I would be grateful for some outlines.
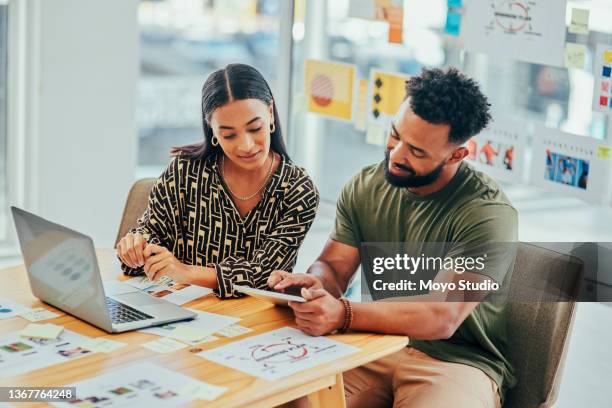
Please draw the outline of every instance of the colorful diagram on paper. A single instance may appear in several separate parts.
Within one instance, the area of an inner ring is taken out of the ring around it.
[[[493,57],[509,58],[546,65],[557,66],[563,66],[566,28],[565,23],[566,1],[562,0],[549,1],[543,0],[472,0],[466,8],[464,32],[465,36],[465,49],[469,51],[483,52]]]

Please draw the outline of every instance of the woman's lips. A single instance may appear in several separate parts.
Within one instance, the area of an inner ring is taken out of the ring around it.
[[[260,155],[261,151],[258,152],[251,155],[240,156],[238,156],[241,160],[248,161],[253,161],[257,159],[258,159],[259,155]]]

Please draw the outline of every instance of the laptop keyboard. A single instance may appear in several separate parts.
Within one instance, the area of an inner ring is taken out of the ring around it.
[[[144,320],[153,319],[153,317],[145,313],[139,311],[131,307],[117,301],[111,298],[107,297],[106,299],[107,307],[111,317],[111,321],[114,323],[125,323]]]

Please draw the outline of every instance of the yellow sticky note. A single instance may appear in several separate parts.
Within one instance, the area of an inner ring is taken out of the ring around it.
[[[185,348],[187,347],[187,345],[176,340],[169,338],[164,337],[158,340],[149,342],[142,344],[142,346],[150,350],[154,351],[158,353],[167,353]]]
[[[565,54],[565,66],[569,68],[583,68],[585,63],[586,50],[585,46],[581,44],[571,43],[566,43]]]
[[[252,329],[239,325],[235,324],[230,326],[229,326],[222,329],[216,332],[216,333],[225,337],[235,337],[252,331]]]
[[[100,338],[92,339],[81,346],[83,349],[89,350],[93,352],[110,353],[119,349],[127,345],[128,344],[108,339]]]
[[[202,330],[196,329],[190,327],[184,326],[178,326],[169,333],[168,336],[179,340],[188,342],[193,343],[199,343],[212,341],[217,339],[217,338]]]
[[[597,149],[597,158],[601,160],[610,160],[612,157],[612,147],[604,145],[600,145]]]
[[[31,309],[21,314],[20,316],[29,321],[34,322],[45,320],[53,319],[60,316],[60,315],[43,308],[34,308],[36,309]]]
[[[212,401],[216,399],[227,390],[227,388],[207,383],[201,381],[197,381],[192,383],[185,386],[179,390],[179,394],[188,395],[194,399],[198,399],[203,400]]]
[[[608,63],[612,63],[612,51],[604,51],[603,60]]]
[[[569,30],[570,33],[579,34],[588,34],[589,18],[589,10],[587,9],[573,8],[572,11]]]
[[[61,334],[64,329],[63,327],[52,324],[43,324],[31,323],[24,329],[20,333],[21,337],[48,339],[55,339]]]

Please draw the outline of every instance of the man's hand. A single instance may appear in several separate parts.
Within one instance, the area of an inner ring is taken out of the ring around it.
[[[162,276],[167,276],[177,283],[182,284],[191,284],[193,280],[194,275],[201,267],[183,264],[175,257],[173,253],[166,248],[155,244],[148,244],[145,248],[143,253],[146,260],[143,268],[148,278],[152,281],[156,281]]]
[[[280,270],[275,270],[270,275],[268,279],[268,286],[277,291],[281,291],[291,286],[298,286],[311,289],[318,289],[323,288],[321,281],[313,275],[300,273],[296,274]]]
[[[301,293],[303,298],[307,300],[307,303],[289,302],[289,305],[293,310],[295,314],[295,322],[300,330],[312,336],[320,336],[331,332],[342,327],[344,323],[344,318],[345,312],[343,303],[339,300],[335,298],[324,289],[320,288],[310,289],[302,288]]]

